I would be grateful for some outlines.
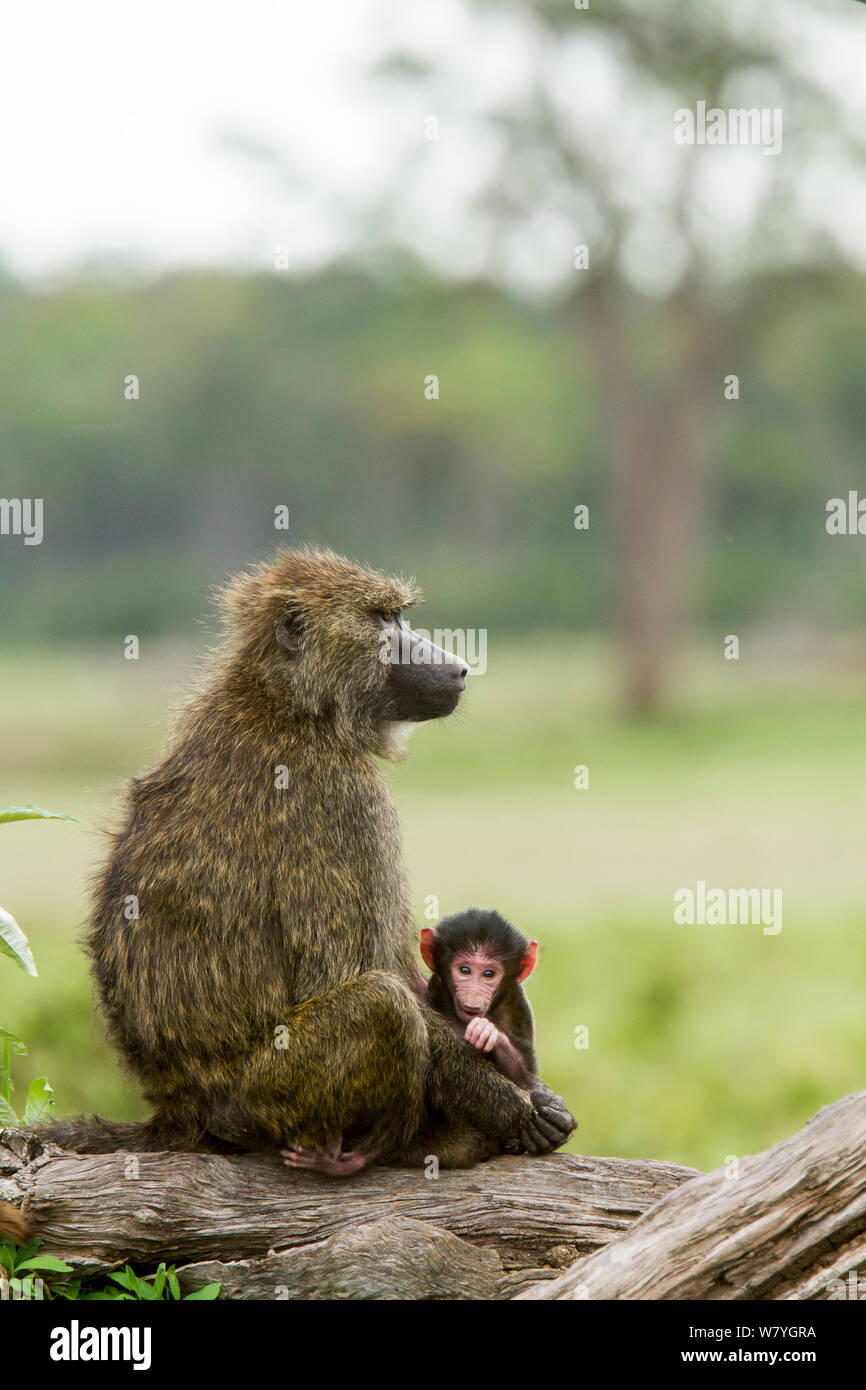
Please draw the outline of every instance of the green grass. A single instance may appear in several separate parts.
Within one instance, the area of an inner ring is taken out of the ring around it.
[[[669,714],[650,724],[624,722],[613,699],[615,671],[602,645],[550,641],[491,650],[488,674],[474,679],[458,717],[414,732],[407,761],[387,771],[401,815],[416,919],[434,897],[442,914],[472,903],[496,906],[542,942],[541,965],[530,983],[545,1077],[566,1095],[582,1124],[572,1147],[584,1152],[663,1158],[708,1168],[769,1145],[800,1126],[818,1107],[863,1084],[865,955],[861,935],[863,772],[866,761],[863,674],[849,663],[723,662],[711,651],[695,652],[678,674]],[[57,1091],[59,1112],[97,1109],[120,1118],[142,1114],[135,1087],[123,1077],[94,1022],[87,968],[76,942],[86,918],[86,875],[101,858],[117,785],[156,757],[190,666],[174,648],[146,650],[138,664],[98,651],[20,653],[5,661],[0,696],[5,778],[0,801],[30,802],[77,815],[80,823],[27,823],[0,828],[0,900],[28,932],[41,974],[33,981],[0,959],[0,1021],[26,1037],[31,1053],[18,1064],[19,1100],[31,1075],[46,1074]],[[700,878],[720,887],[779,887],[784,893],[784,930],[769,938],[757,926],[676,926],[672,914],[672,892]],[[590,766],[590,790],[572,787],[576,764]],[[589,1027],[589,1049],[574,1049],[575,1027]]]

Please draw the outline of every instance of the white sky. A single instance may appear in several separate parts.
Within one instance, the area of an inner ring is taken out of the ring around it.
[[[393,214],[393,230],[444,269],[471,274],[490,253],[483,236],[468,236],[459,214],[467,196],[497,162],[492,141],[465,137],[474,110],[520,98],[533,69],[531,26],[516,27],[511,6],[491,9],[483,31],[468,29],[459,0],[249,0],[232,7],[195,0],[152,0],[134,7],[112,0],[52,0],[28,5],[19,0],[4,12],[0,42],[0,258],[18,275],[36,278],[70,273],[89,259],[112,258],[144,269],[232,262],[271,267],[275,244],[286,243],[296,270],[325,261],[354,237],[353,214],[401,159],[408,160],[405,195]],[[635,224],[634,264],[655,265],[666,254],[676,275],[675,237],[652,204],[674,173],[669,101],[631,91],[631,102],[606,90],[605,53],[579,41],[562,46],[563,91],[579,126],[594,120],[623,189],[645,187],[649,218]],[[866,5],[829,0],[822,17],[804,0],[729,0],[732,15],[765,24],[785,15],[782,35],[813,78],[850,98],[848,119],[862,131],[865,123]],[[823,170],[803,165],[802,190],[818,218],[833,218],[836,237],[853,259],[866,264],[866,190],[829,148]],[[365,67],[400,32],[425,55],[447,56],[451,72],[438,89],[444,139],[424,147],[424,96],[416,89],[376,86],[364,77]],[[760,151],[724,151],[707,170],[707,232],[736,252],[738,213],[744,236],[763,173]],[[527,223],[527,246],[508,249],[517,278],[556,283],[574,240],[574,210],[553,200]],[[239,138],[290,157],[313,196],[291,191],[273,164],[239,157],[225,142]],[[784,158],[799,159],[789,143]]]
[[[274,240],[297,240],[276,182],[249,169],[219,146],[222,136],[240,134],[305,151],[313,173],[318,160],[346,185],[369,178],[388,155],[381,147],[374,109],[354,75],[377,44],[371,0],[330,0],[320,5],[251,0],[232,6],[189,0],[150,0],[138,7],[110,0],[57,3],[8,6],[3,15],[0,78],[0,253],[17,273],[30,275],[59,270],[89,255],[117,253],[153,264],[208,262],[243,257],[271,256]],[[316,229],[304,229],[307,255],[316,254]]]

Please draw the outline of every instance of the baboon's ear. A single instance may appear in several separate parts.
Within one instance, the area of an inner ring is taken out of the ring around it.
[[[296,619],[288,614],[274,622],[275,635],[277,643],[291,655],[297,655],[300,645],[300,626]]]
[[[536,964],[538,945],[538,940],[532,940],[528,942],[526,952],[522,960],[520,968],[516,977],[517,982],[521,982],[527,978],[532,972]]]
[[[423,959],[428,968],[435,973],[435,967],[433,949],[436,938],[435,931],[429,928],[422,928],[420,946],[420,951]]]

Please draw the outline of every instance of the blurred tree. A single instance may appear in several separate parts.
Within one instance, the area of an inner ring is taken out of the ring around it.
[[[648,713],[658,701],[692,586],[692,549],[704,522],[702,506],[706,468],[718,460],[722,430],[736,406],[724,398],[725,377],[742,374],[754,333],[788,314],[799,297],[816,297],[845,266],[866,264],[863,92],[852,39],[863,36],[861,15],[834,0],[807,5],[794,0],[709,6],[702,0],[605,0],[584,9],[546,0],[518,9],[466,0],[464,41],[438,45],[398,28],[390,55],[376,72],[399,86],[420,117],[389,191],[370,200],[373,237],[402,239],[444,275],[482,274],[521,292],[550,294],[571,340],[582,340],[606,414],[606,447],[617,510],[617,617],[627,643],[627,705],[635,713]],[[674,141],[675,112],[711,108],[758,108],[768,113],[765,144],[718,147]],[[422,109],[437,116],[428,159],[419,156]]]

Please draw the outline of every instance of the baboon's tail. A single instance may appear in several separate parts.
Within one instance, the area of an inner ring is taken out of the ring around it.
[[[156,1114],[144,1122],[116,1122],[97,1116],[74,1116],[28,1129],[26,1133],[42,1143],[53,1143],[66,1150],[81,1154],[107,1154],[123,1151],[136,1153],[173,1151],[192,1152],[237,1152],[237,1146],[223,1141],[199,1127],[187,1117],[170,1117]]]
[[[147,1152],[166,1148],[165,1136],[157,1136],[152,1121],[136,1122],[114,1122],[98,1116],[75,1116],[50,1122],[26,1131],[42,1143],[51,1143],[71,1152],[82,1154],[106,1154],[120,1151]]]

